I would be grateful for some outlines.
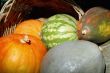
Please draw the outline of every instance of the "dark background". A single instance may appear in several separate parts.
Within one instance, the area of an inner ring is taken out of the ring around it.
[[[86,11],[87,10],[92,7],[99,6],[109,9],[110,9],[110,0],[75,0],[75,1],[82,9]]]
[[[74,0],[82,9],[86,10],[92,7],[96,6],[100,6],[110,9],[110,0]],[[7,1],[8,0],[0,0],[0,9],[1,7],[3,4],[3,3]]]
[[[110,0],[63,0],[66,1],[75,1],[77,5],[79,5],[81,8],[82,9],[85,11],[86,11],[91,8],[94,7],[98,6],[103,7],[109,9],[110,9]],[[52,15],[55,14],[54,11],[48,10],[48,8],[44,9],[46,8],[42,9],[44,8],[39,8],[33,7],[31,12],[28,12],[25,18],[28,18],[26,19],[31,18],[36,18],[37,16],[37,18],[42,17],[47,17]],[[4,3],[8,0],[0,0],[0,7],[2,7],[3,3]],[[40,1],[44,3],[43,1],[47,1],[45,2],[49,1],[53,1],[54,3],[54,0],[32,0],[34,1]],[[78,16],[74,16],[77,18],[78,18]],[[76,15],[78,14],[73,14]],[[44,13],[45,11],[45,15]],[[56,8],[57,8],[57,7],[56,6]],[[58,11],[58,13],[59,13],[59,12]],[[38,16],[38,15],[39,15],[40,16]],[[30,1],[31,1],[31,0],[30,0]]]

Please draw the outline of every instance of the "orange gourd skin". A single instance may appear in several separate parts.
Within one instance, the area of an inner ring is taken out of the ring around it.
[[[37,37],[28,36],[30,41],[30,43],[23,43],[19,40],[22,39],[23,39],[25,35],[16,34],[16,35],[14,34],[12,35],[10,35],[6,37],[1,37],[0,40],[0,73],[40,73],[39,71],[41,62],[43,57],[46,53],[47,52],[45,46],[42,42],[42,41],[36,38]]]
[[[41,31],[41,28],[43,24],[43,21],[41,21],[37,19],[36,20],[34,19],[28,19],[30,20],[26,20],[20,23],[19,23],[14,32],[16,34],[25,34],[32,35],[40,39],[41,39],[40,35]]]

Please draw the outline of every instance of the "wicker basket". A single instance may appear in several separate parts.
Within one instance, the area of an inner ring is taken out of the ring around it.
[[[76,4],[74,2],[70,3],[71,2],[65,2],[70,0],[65,0],[66,1],[62,0],[8,0],[4,5],[1,10],[0,13],[0,37],[8,35],[12,33],[13,33],[14,29],[16,28],[17,24],[24,20],[31,19],[36,19],[42,17],[46,18],[52,15],[59,13],[65,13],[71,15],[77,19],[80,19],[81,15],[85,14],[84,13],[82,9]],[[109,71],[109,66],[106,68],[108,68],[108,72],[106,73],[109,73],[110,69]],[[74,0],[71,0],[72,1]]]
[[[4,36],[12,33],[14,30],[17,24],[22,21],[28,19],[43,17],[48,17],[54,14],[60,13],[64,13],[69,14],[73,16],[77,19],[78,19],[78,13],[77,15],[78,9],[77,11],[78,7],[77,7],[74,2],[71,2],[75,4],[72,4],[71,4],[63,0],[30,0],[32,1],[28,0],[9,0],[3,5],[5,6],[1,9],[0,20],[0,36]],[[76,6],[76,11],[75,9]]]

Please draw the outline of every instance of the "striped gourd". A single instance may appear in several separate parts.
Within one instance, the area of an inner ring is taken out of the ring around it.
[[[54,15],[48,18],[46,23],[43,25],[42,30],[42,38],[44,42],[47,46],[49,48],[51,48],[62,43],[67,42],[65,41],[77,40],[78,38],[76,32],[76,21],[77,23],[76,19],[69,15],[65,14],[58,14]]]
[[[76,24],[76,19],[71,16],[67,14],[57,14],[55,15],[54,15],[49,18],[48,17],[48,21],[57,20],[62,20],[67,22],[71,24],[75,24],[74,23]]]

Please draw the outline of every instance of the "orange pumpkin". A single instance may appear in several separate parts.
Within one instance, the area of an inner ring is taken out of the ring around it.
[[[36,19],[38,20],[32,19],[28,20],[26,20],[22,22],[19,24],[18,25],[15,30],[14,33],[19,34],[25,34],[32,35],[40,39],[41,39],[40,35],[41,31],[41,28],[43,24],[43,21]]]
[[[26,36],[22,34],[12,34],[14,35],[10,35],[5,37],[1,37],[0,40],[0,73],[39,73],[40,65],[43,57],[46,53],[46,49],[44,45],[41,40],[40,40],[33,36]]]

